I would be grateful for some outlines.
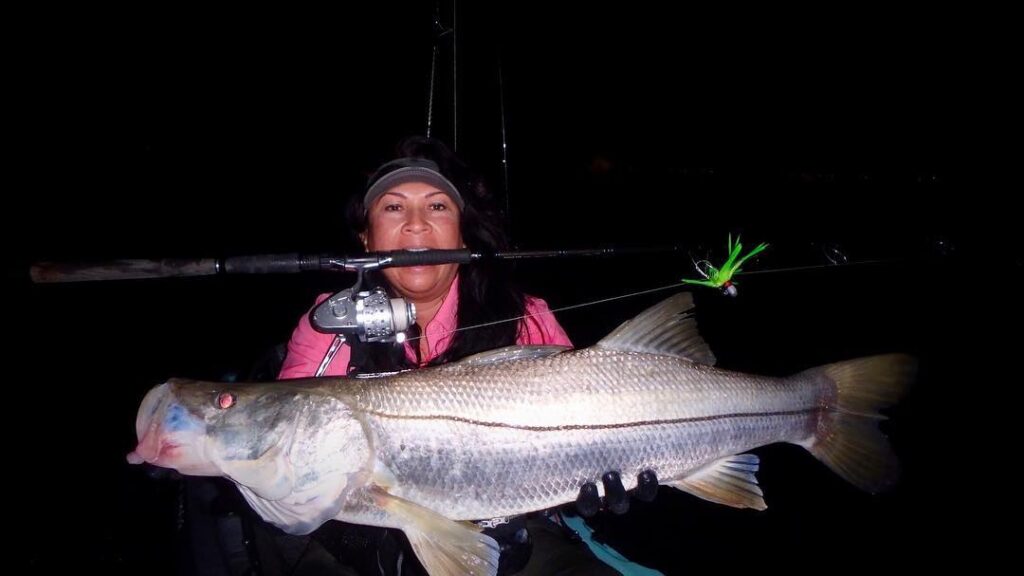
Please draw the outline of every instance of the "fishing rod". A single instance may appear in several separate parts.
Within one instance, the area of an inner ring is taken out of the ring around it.
[[[38,262],[30,266],[29,275],[33,283],[57,283],[222,275],[220,274],[286,274],[316,271],[355,272],[393,267],[423,266],[445,264],[465,264],[485,260],[517,260],[578,257],[603,257],[682,252],[683,248],[676,246],[663,247],[574,249],[564,250],[504,251],[491,253],[475,252],[468,249],[443,250],[439,249],[371,252],[354,256],[323,254],[305,254],[293,253],[252,255],[221,258],[181,259],[121,259],[98,262]]]
[[[56,283],[218,275],[223,274],[273,274],[317,271],[356,272],[358,277],[353,285],[334,294],[315,308],[310,315],[311,324],[319,331],[337,335],[318,374],[325,368],[346,338],[357,338],[365,342],[402,342],[405,338],[405,331],[416,322],[415,305],[402,298],[393,298],[380,286],[362,289],[365,272],[393,267],[426,266],[445,264],[466,264],[483,260],[514,260],[579,257],[609,257],[619,255],[678,252],[681,248],[673,246],[656,248],[612,248],[526,251],[474,252],[468,249],[448,250],[437,249],[385,251],[348,256],[326,254],[304,255],[296,253],[253,255],[214,259],[127,259],[85,263],[38,262],[30,267],[29,276],[34,283]]]
[[[393,298],[380,286],[362,289],[365,272],[393,267],[465,264],[483,260],[516,260],[679,253],[685,251],[679,246],[659,247],[615,248],[483,252],[474,252],[468,249],[450,250],[429,249],[371,252],[356,256],[283,254],[254,255],[215,259],[119,260],[93,263],[65,263],[41,262],[30,266],[30,278],[37,283],[73,282],[232,274],[296,273],[310,271],[356,272],[356,282],[325,300],[311,311],[310,322],[316,330],[336,336],[317,373],[321,375],[347,338],[356,338],[365,342],[402,342],[406,340],[406,332],[416,321],[415,305],[402,298]],[[716,288],[732,298],[737,295],[734,276],[891,262],[887,259],[862,262],[833,262],[829,265],[804,266],[743,272],[740,266],[765,250],[768,245],[763,243],[744,254],[739,236],[734,243],[730,234],[727,245],[728,258],[718,268],[706,260],[691,259],[700,279],[681,279],[678,283],[615,298],[619,298],[688,285]],[[597,304],[603,301],[570,306],[565,309]],[[498,322],[521,320],[514,318]]]

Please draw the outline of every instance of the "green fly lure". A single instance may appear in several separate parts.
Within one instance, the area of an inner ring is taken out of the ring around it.
[[[718,288],[728,295],[733,297],[737,296],[737,289],[731,278],[741,270],[741,266],[749,259],[759,254],[768,247],[768,243],[761,243],[745,255],[741,256],[742,248],[739,235],[734,245],[730,234],[728,238],[727,247],[729,255],[722,267],[717,268],[706,261],[699,263],[695,262],[695,268],[705,279],[682,279],[682,283]]]

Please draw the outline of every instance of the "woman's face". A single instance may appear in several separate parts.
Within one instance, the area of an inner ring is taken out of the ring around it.
[[[368,227],[363,239],[367,251],[382,251],[412,249],[459,249],[465,247],[460,230],[460,211],[457,204],[446,193],[427,183],[407,182],[387,190],[368,207]],[[458,264],[432,266],[397,267],[385,269],[383,273],[398,294],[415,302],[444,297],[457,273]]]

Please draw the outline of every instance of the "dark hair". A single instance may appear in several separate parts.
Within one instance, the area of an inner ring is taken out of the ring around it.
[[[507,267],[486,258],[460,267],[458,279],[459,304],[456,327],[460,329],[473,326],[472,330],[458,330],[453,336],[450,346],[443,354],[431,361],[431,365],[449,362],[479,352],[515,343],[520,323],[512,321],[480,326],[487,323],[521,317],[525,309],[525,296],[511,283]],[[474,252],[489,253],[508,249],[508,242],[494,198],[481,177],[475,173],[442,142],[424,137],[409,137],[398,144],[397,158],[421,158],[435,162],[443,175],[457,187],[465,202],[461,215],[460,228],[465,245]],[[408,365],[401,347],[382,345],[368,345],[358,353],[353,347],[353,364],[362,372],[394,370]],[[354,194],[347,207],[346,216],[355,235],[366,232],[368,225],[367,210],[363,203],[363,194]],[[368,280],[387,286],[380,276],[368,276]]]

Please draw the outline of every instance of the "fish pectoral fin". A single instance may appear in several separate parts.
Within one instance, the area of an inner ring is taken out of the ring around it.
[[[759,457],[753,454],[737,454],[717,460],[685,478],[668,483],[676,488],[709,501],[739,508],[751,508],[762,511],[768,507],[763,498],[763,493],[754,474],[759,470]]]
[[[457,575],[494,576],[497,572],[500,550],[494,539],[481,533],[479,527],[467,522],[456,522],[420,505],[392,495],[382,488],[375,486],[370,489],[370,495],[376,505],[385,510],[399,522],[419,559],[431,576],[453,576]]]
[[[274,501],[282,499],[292,493],[294,486],[294,478],[290,468],[284,460],[283,450],[279,447],[275,447],[256,460],[227,460],[217,463],[225,475],[235,482],[244,486],[263,499]]]
[[[710,348],[700,335],[693,313],[694,306],[691,292],[681,292],[651,307],[632,319],[625,322],[595,345],[601,348],[629,352],[636,352],[676,356],[698,364],[715,365],[716,359]]]

